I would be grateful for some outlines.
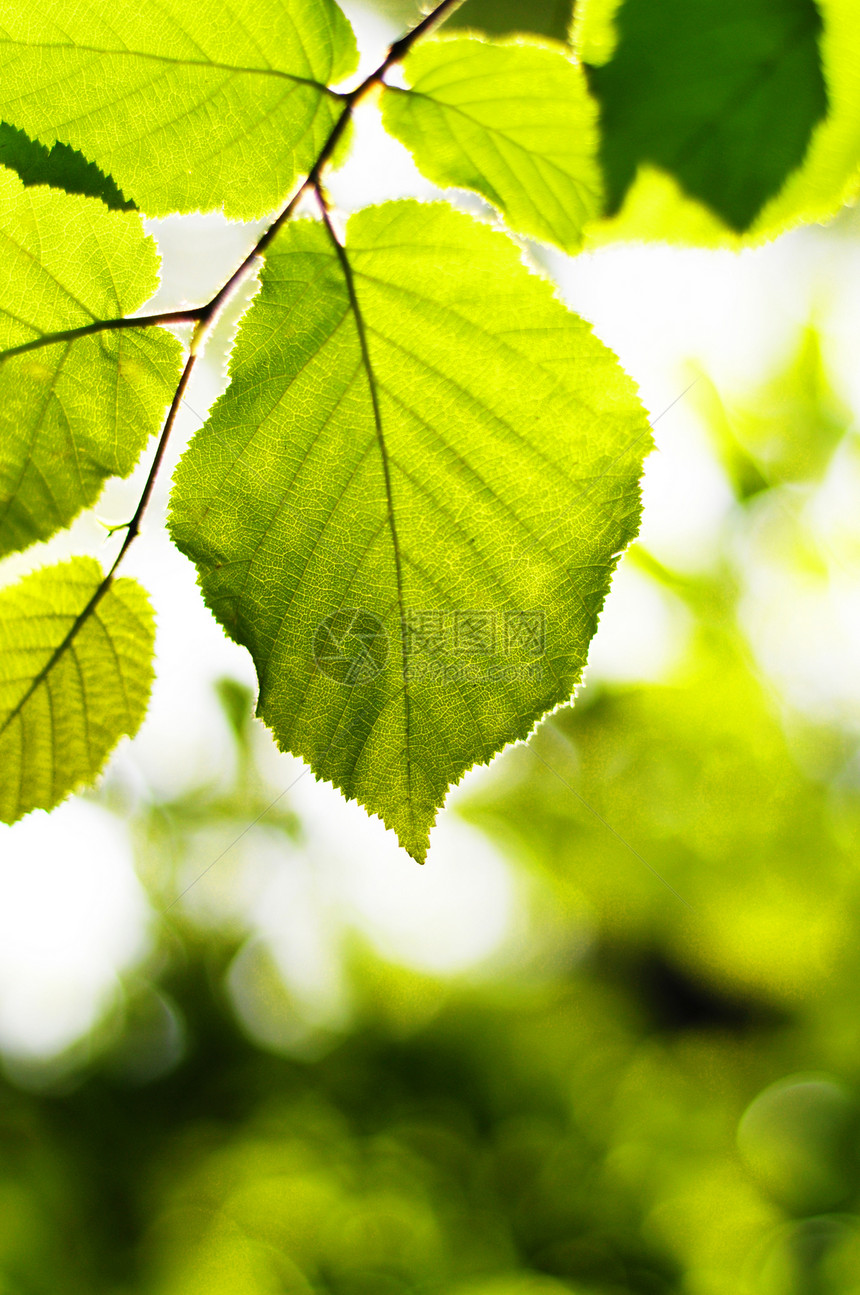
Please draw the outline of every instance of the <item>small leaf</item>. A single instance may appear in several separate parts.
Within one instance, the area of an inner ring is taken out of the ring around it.
[[[16,172],[26,186],[47,185],[67,192],[97,197],[110,209],[125,211],[135,209],[135,204],[125,198],[111,177],[104,174],[94,163],[87,161],[80,152],[64,144],[56,143],[49,149],[44,145],[32,140],[22,131],[0,121],[0,164]]]
[[[66,332],[130,314],[153,293],[158,283],[158,254],[137,213],[110,212],[99,200],[42,187],[26,188],[15,174],[0,167],[0,237],[4,266],[0,290],[0,556],[22,549],[68,525],[82,508],[93,505],[107,477],[128,475],[151,434],[156,431],[178,380],[181,352],[177,338],[160,328],[107,331],[69,338]]]
[[[39,0],[37,4],[0,0],[0,116],[46,145],[60,139],[96,162],[147,215],[223,208],[228,216],[254,219],[281,202],[299,173],[308,170],[342,109],[342,101],[325,87],[352,73],[358,58],[352,30],[333,0],[283,0],[275,5],[236,0],[227,8],[217,0],[142,0],[119,5],[113,0]]]
[[[624,0],[615,18],[619,42],[611,61],[591,71],[591,82],[601,105],[602,152],[611,212],[618,210],[642,163],[651,163],[675,175],[689,195],[705,202],[733,228],[743,232],[804,158],[815,124],[826,115],[827,100],[818,47],[822,19],[812,0],[661,0]]]
[[[706,378],[697,384],[694,397],[702,406],[705,417],[731,478],[737,474],[732,472],[732,460],[746,456],[766,487],[791,481],[808,482],[822,479],[836,448],[853,424],[851,412],[842,402],[830,383],[820,333],[810,325],[802,330],[795,349],[785,364],[754,390],[724,402]]]
[[[617,45],[617,34],[615,26],[615,17],[622,0],[577,0],[571,32],[571,42],[578,57],[589,66],[601,66],[611,58]]]
[[[385,821],[417,860],[424,858],[430,826],[451,782],[509,742],[526,737],[539,716],[572,695],[618,555],[637,530],[639,511],[638,475],[651,436],[632,384],[588,326],[556,300],[548,283],[524,268],[512,240],[446,205],[401,202],[361,211],[349,221],[345,251],[338,250],[321,224],[300,221],[277,236],[262,274],[262,287],[241,328],[231,361],[232,383],[185,454],[176,475],[170,524],[176,544],[197,563],[205,600],[233,638],[251,649],[260,682],[258,710],[280,742]]]
[[[457,186],[477,191],[499,208],[513,229],[573,251],[578,248],[584,223],[600,213],[602,182],[597,156],[597,113],[582,72],[561,49],[522,44],[491,44],[473,38],[421,42],[410,54],[403,68],[411,90],[386,87],[383,98],[385,126],[411,150],[422,173],[441,186]]]
[[[78,558],[37,571],[0,592],[0,820],[11,824],[35,808],[51,809],[76,789],[93,782],[122,735],[134,736],[145,714],[153,677],[154,621],[146,593],[136,581],[126,578],[114,581],[69,639],[104,577],[98,563],[91,558]]]

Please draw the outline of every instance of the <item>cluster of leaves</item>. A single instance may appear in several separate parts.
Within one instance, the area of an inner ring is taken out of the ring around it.
[[[522,236],[575,254],[587,233],[633,202],[639,181],[656,167],[729,236],[836,209],[857,179],[860,119],[850,0],[698,0],[592,0],[577,8],[578,55],[559,41],[559,5],[534,9],[540,38],[426,37],[457,5],[446,0],[393,46],[377,70],[347,91],[358,58],[354,35],[334,0],[296,0],[270,5],[143,1],[119,12],[105,0],[4,4],[0,24],[0,225],[9,269],[0,292],[0,555],[46,540],[94,503],[106,478],[126,475],[165,419],[143,494],[107,575],[84,558],[35,572],[0,595],[0,811],[6,822],[56,802],[97,775],[115,742],[139,726],[151,678],[152,620],[144,590],[115,573],[138,531],[178,408],[212,321],[242,278],[259,267],[261,287],[237,335],[228,388],[187,450],[175,479],[169,528],[176,543],[196,564],[205,600],[231,636],[251,651],[260,681],[258,710],[277,740],[385,821],[418,860],[448,786],[573,694],[616,561],[638,527],[638,478],[650,434],[632,384],[609,351],[522,260]],[[342,231],[325,192],[325,171],[348,150],[353,108],[378,92],[384,123],[436,185],[473,190],[493,206],[508,229],[494,228],[443,203],[392,202],[357,213]],[[137,314],[157,287],[157,254],[141,218],[215,209],[240,220],[275,214],[255,248],[208,303],[164,314]],[[462,22],[528,30],[531,6],[490,7],[468,0]],[[493,632],[450,656],[438,633],[470,614],[492,622]],[[545,628],[536,641],[507,633],[508,618],[533,615]]]

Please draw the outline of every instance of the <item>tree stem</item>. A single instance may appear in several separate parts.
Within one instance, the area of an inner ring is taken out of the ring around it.
[[[321,175],[344,133],[355,106],[384,76],[388,69],[405,57],[416,41],[461,4],[463,0],[443,0],[409,32],[391,45],[383,61],[353,90],[342,96],[343,107],[308,174],[286,205],[262,234],[252,249],[209,301],[200,306],[176,311],[98,322],[28,342],[0,354],[0,359],[57,341],[69,340],[104,330],[186,323],[196,323],[189,356],[184,367],[167,416],[144,487],[133,516],[127,526],[124,541],[106,577],[47,667],[51,668],[109,587],[123,558],[140,531],[141,521],[148,506],[174,424],[198,354],[220,308],[294,213],[304,193],[310,189],[316,192],[322,204]],[[323,205],[323,213],[328,223],[327,212]]]

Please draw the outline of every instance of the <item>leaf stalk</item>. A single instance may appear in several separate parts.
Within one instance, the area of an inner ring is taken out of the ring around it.
[[[0,360],[61,341],[69,341],[103,331],[192,323],[196,324],[189,346],[189,353],[168,411],[144,487],[131,520],[124,526],[125,538],[110,569],[49,659],[32,681],[26,692],[0,726],[0,735],[16,717],[70,646],[112,584],[117,570],[140,531],[143,517],[149,504],[175,422],[196,361],[219,310],[294,213],[303,195],[313,189],[319,200],[325,222],[341,255],[346,255],[334,233],[321,187],[322,172],[332,157],[346,129],[356,104],[381,82],[388,69],[407,55],[414,42],[461,4],[463,0],[443,0],[409,32],[391,45],[383,61],[355,88],[342,96],[343,107],[308,174],[287,204],[267,228],[241,263],[209,301],[200,306],[148,315],[101,321],[37,338],[0,352]]]

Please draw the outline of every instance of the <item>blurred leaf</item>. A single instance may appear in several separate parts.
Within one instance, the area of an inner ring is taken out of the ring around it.
[[[715,446],[724,471],[738,500],[745,503],[769,488],[773,484],[763,473],[755,458],[741,445],[719,393],[710,378],[705,373],[698,373],[694,390],[691,394],[691,398],[704,420]]]
[[[823,477],[836,447],[853,423],[853,416],[832,387],[824,361],[820,334],[810,325],[802,331],[799,342],[787,364],[753,390],[741,396],[723,398],[706,375],[699,372],[691,397],[701,412],[737,497],[745,502],[768,489],[790,482],[813,482]]]
[[[492,45],[476,39],[420,42],[403,64],[410,91],[388,87],[383,90],[383,118],[386,128],[410,148],[421,172],[441,187],[454,186],[476,190],[500,210],[513,230],[553,243],[571,253],[580,245],[583,223],[599,214],[602,181],[596,159],[597,139],[596,112],[581,71],[562,51],[527,45]]]
[[[495,36],[522,33],[536,34],[563,42],[567,42],[572,15],[573,0],[467,0],[446,20],[445,29],[468,28],[484,31]]]
[[[703,201],[739,232],[749,228],[766,201],[778,192],[787,176],[804,158],[814,126],[825,115],[827,100],[818,47],[821,19],[813,0],[667,0],[657,6],[646,0],[624,0],[616,15],[618,43],[611,61],[592,70],[591,81],[601,105],[602,155],[607,181],[610,214],[618,211],[641,163],[651,163],[677,176],[687,193]]]
[[[218,701],[236,739],[242,746],[247,743],[253,714],[254,694],[250,688],[229,677],[222,677],[215,682],[215,690]]]
[[[828,115],[816,128],[803,167],[792,175],[777,198],[765,208],[757,227],[762,232],[777,230],[802,221],[822,221],[828,219],[856,194],[860,178],[860,18],[855,0],[817,0],[824,21],[821,48],[828,100]]]
[[[559,712],[537,732],[528,749],[509,752],[500,764],[495,794],[490,780],[462,804],[462,812],[547,871],[560,898],[593,911],[607,937],[624,944],[656,939],[679,962],[714,985],[765,993],[774,1003],[791,1000],[826,981],[849,933],[843,897],[845,854],[830,834],[828,800],[823,788],[798,769],[768,698],[724,630],[704,636],[683,680],[674,684],[625,689],[601,695],[588,706]],[[809,907],[810,861],[815,859],[816,904]]]
[[[853,422],[853,415],[834,391],[824,360],[820,333],[811,325],[803,330],[797,348],[784,368],[746,398],[730,401],[726,416],[739,442],[761,465],[771,484],[786,481],[814,481],[824,474],[836,447]]]
[[[596,245],[615,240],[653,240],[676,244],[733,247],[771,237],[804,221],[826,221],[854,198],[860,181],[860,27],[855,0],[816,0],[824,23],[820,44],[828,105],[827,115],[816,125],[802,166],[789,174],[778,194],[768,201],[742,241],[710,209],[686,195],[673,177],[648,165],[642,165],[617,217],[594,224],[589,237]],[[614,47],[611,19],[616,0],[587,0],[583,18],[583,58],[593,50],[603,62]]]
[[[616,15],[622,0],[577,0],[574,9],[574,19],[572,31],[572,41],[576,56],[591,67],[601,66],[613,56],[617,42]]]

